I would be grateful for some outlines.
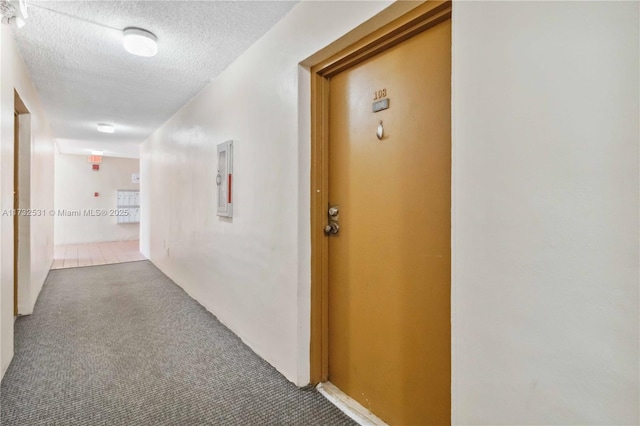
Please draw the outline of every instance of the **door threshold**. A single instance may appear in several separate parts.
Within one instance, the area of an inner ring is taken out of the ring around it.
[[[330,382],[328,381],[323,383],[319,383],[316,388],[321,394],[344,413],[361,426],[389,426],[385,422],[376,416],[370,411],[352,398],[350,397]]]

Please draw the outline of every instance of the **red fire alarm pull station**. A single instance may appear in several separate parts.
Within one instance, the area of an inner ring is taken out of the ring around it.
[[[93,164],[92,166],[92,170],[95,171],[99,171],[99,166],[100,168],[99,164]]]
[[[99,192],[94,192],[94,197],[99,197]]]

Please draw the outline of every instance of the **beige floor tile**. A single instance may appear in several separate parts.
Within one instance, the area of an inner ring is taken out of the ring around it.
[[[54,246],[54,260],[51,269],[56,269],[100,265],[144,260],[147,259],[139,252],[139,240],[132,241],[112,242],[87,244],[65,245]]]

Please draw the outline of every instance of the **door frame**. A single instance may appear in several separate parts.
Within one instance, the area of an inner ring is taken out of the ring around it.
[[[452,17],[452,1],[445,1],[428,1],[373,32],[327,59],[311,67],[311,255],[310,378],[310,383],[315,384],[327,381],[329,373],[328,358],[328,240],[324,235],[323,229],[327,222],[328,190],[328,150],[329,142],[328,101],[330,81],[331,77],[364,61]]]
[[[30,224],[30,217],[17,214],[17,209],[28,209],[30,205],[21,205],[20,200],[21,188],[25,190],[25,185],[28,185],[28,179],[24,179],[25,173],[30,173],[30,165],[24,163],[25,148],[28,152],[27,161],[30,156],[30,140],[31,134],[30,121],[27,121],[29,128],[27,132],[21,132],[21,124],[24,124],[24,120],[30,120],[30,112],[16,89],[14,88],[14,146],[13,158],[14,174],[13,189],[14,193],[13,202],[13,283],[14,317],[20,315],[20,303],[24,297],[28,296],[28,292],[20,291],[20,287],[28,283],[26,271],[21,267],[21,263],[28,260],[29,241],[20,241],[20,229]]]
[[[17,109],[14,109],[14,143],[13,162],[14,166],[13,197],[13,276],[13,316],[17,317],[19,312],[18,307],[18,272],[19,266],[18,262],[19,244],[19,217],[16,211],[20,208],[19,201],[20,192],[19,189],[19,176],[20,168],[19,153],[20,149],[19,122],[19,113]]]

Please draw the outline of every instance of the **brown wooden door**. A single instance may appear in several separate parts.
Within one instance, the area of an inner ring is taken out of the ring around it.
[[[329,362],[329,381],[390,424],[450,424],[450,309],[451,89],[451,21],[447,20],[331,78],[329,98],[329,202],[339,206],[339,234],[329,237]],[[390,108],[376,113],[372,112],[372,102],[381,98],[389,98]],[[381,120],[385,136],[380,141],[375,132]]]

